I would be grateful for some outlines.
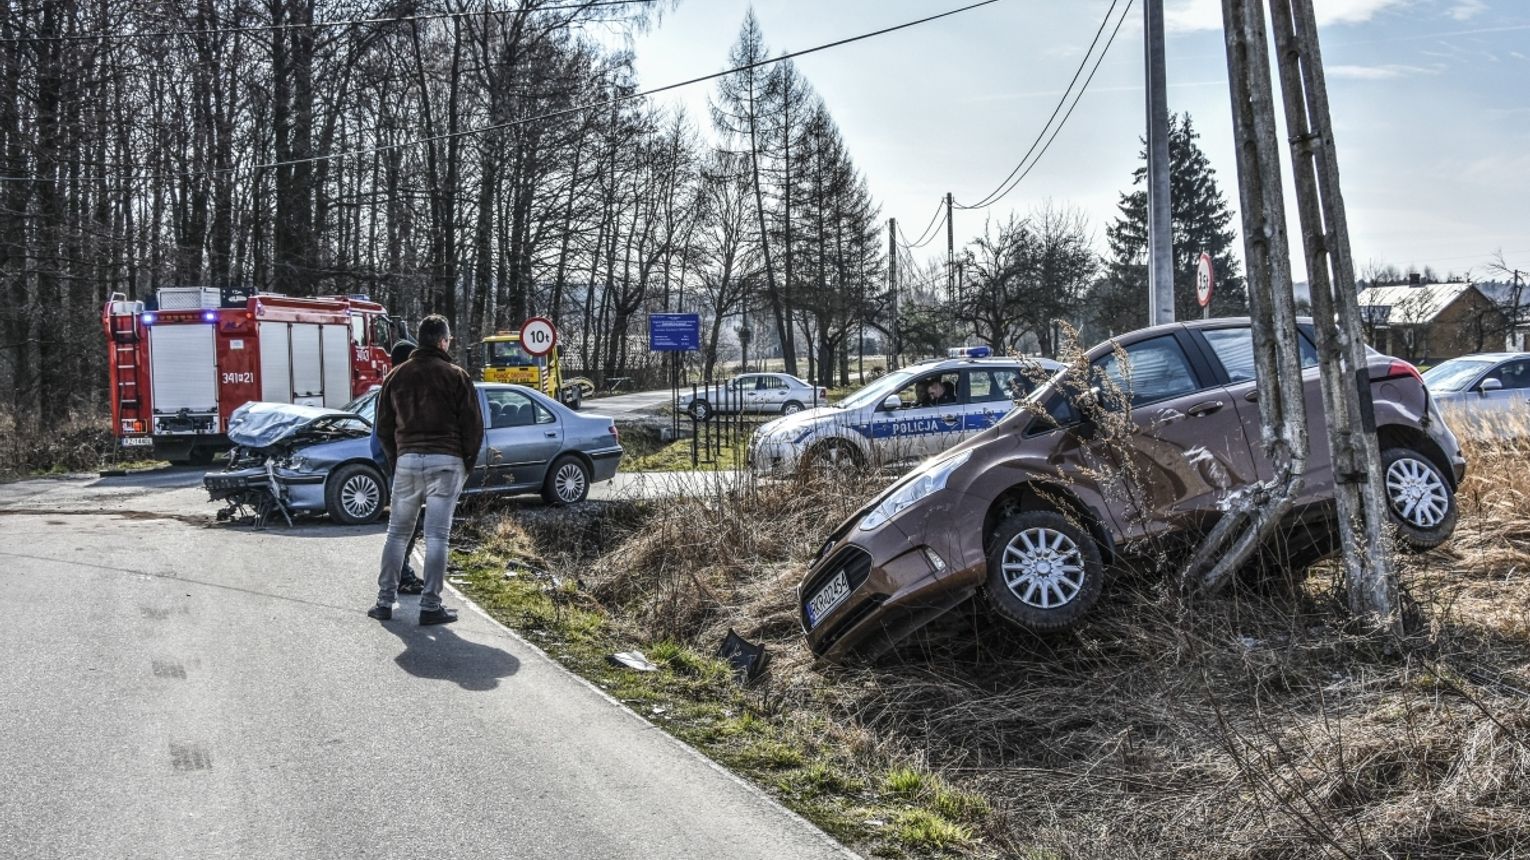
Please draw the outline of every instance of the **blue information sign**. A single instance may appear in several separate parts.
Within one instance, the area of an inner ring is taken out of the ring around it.
[[[696,351],[700,349],[700,318],[698,314],[676,313],[654,313],[649,315],[650,350],[658,352],[663,351]]]

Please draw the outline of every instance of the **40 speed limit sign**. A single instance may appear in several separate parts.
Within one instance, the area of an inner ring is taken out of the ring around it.
[[[554,324],[548,319],[544,317],[534,317],[525,321],[520,330],[520,342],[523,350],[533,356],[541,356],[550,353],[557,344],[557,333]]]

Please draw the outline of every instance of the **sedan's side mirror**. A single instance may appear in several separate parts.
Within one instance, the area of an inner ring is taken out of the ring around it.
[[[885,398],[880,407],[883,411],[896,411],[902,408],[902,400],[898,395],[894,394]]]
[[[1497,378],[1486,378],[1478,386],[1479,390],[1482,394],[1503,389],[1503,384],[1501,380]]]

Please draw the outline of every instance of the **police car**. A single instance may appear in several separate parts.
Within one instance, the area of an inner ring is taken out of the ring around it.
[[[837,404],[804,411],[772,421],[760,427],[751,438],[748,454],[750,469],[760,475],[788,473],[806,465],[883,464],[928,458],[993,425],[1013,408],[1014,403],[1063,367],[1059,362],[1041,358],[993,358],[989,347],[963,347],[950,350],[948,359],[927,362],[892,372],[860,388]]]

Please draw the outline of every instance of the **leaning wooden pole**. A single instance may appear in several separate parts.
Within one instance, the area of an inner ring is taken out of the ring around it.
[[[1314,328],[1333,469],[1339,532],[1351,611],[1387,626],[1396,625],[1396,585],[1388,550],[1386,502],[1356,287],[1324,74],[1312,0],[1269,0],[1307,268],[1311,288]]]
[[[1261,444],[1274,466],[1274,477],[1229,500],[1228,510],[1187,563],[1181,579],[1188,590],[1216,591],[1259,547],[1289,511],[1303,488],[1309,451],[1306,413],[1281,177],[1280,152],[1266,42],[1267,34],[1260,0],[1223,0],[1223,9],[1249,294],[1261,424]]]

